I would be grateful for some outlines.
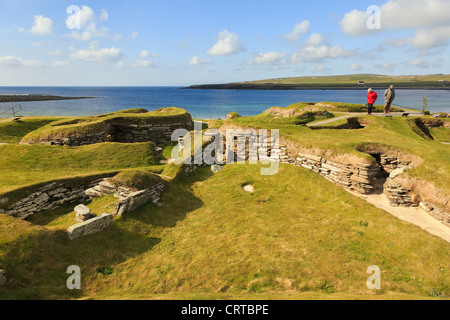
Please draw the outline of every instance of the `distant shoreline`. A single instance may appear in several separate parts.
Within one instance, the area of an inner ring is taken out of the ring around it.
[[[22,102],[26,102],[47,101],[70,100],[85,99],[93,99],[96,97],[68,97],[64,96],[42,95],[38,95],[32,94],[26,95],[22,95],[18,94],[20,95],[0,95],[0,103]]]
[[[387,89],[390,85],[382,86],[378,85],[361,87],[335,86],[302,86],[294,85],[296,86],[276,85],[242,85],[234,84],[232,85],[196,85],[188,87],[182,88],[180,89],[194,89],[217,90],[290,90],[294,91],[303,90],[366,90],[369,88],[376,90],[382,90]],[[396,86],[396,89],[401,90],[450,90],[450,86],[436,87],[408,87]]]

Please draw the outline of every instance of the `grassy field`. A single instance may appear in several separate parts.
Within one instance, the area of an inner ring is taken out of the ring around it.
[[[113,170],[146,167],[159,164],[157,158],[155,148],[152,142],[147,143],[131,144],[108,143],[89,145],[80,147],[72,148],[54,146],[32,145],[6,145],[0,146],[0,191],[1,193],[31,184],[54,179],[74,176],[82,174],[96,173]]]
[[[15,122],[8,119],[0,119],[0,143],[19,143],[25,135],[38,129],[50,123],[62,119],[55,117],[27,117]]]
[[[8,269],[10,283],[7,289],[0,289],[0,299],[111,299],[406,299],[443,298],[450,294],[450,278],[448,272],[450,244],[418,228],[403,222],[374,207],[305,169],[282,165],[279,175],[262,177],[259,166],[228,165],[215,176],[206,168],[200,169],[192,176],[179,179],[169,185],[162,199],[167,205],[161,208],[148,204],[129,215],[115,221],[113,228],[103,233],[72,241],[65,236],[64,231],[74,220],[73,208],[61,208],[52,212],[34,216],[30,222],[18,221],[10,217],[0,216],[0,264]],[[82,271],[82,291],[73,292],[67,289],[65,283],[68,276],[65,272],[69,265],[79,265]],[[367,268],[371,265],[378,265],[382,271],[382,290],[369,291],[366,286]],[[95,200],[88,206],[96,213],[109,212],[115,205],[112,196]],[[252,183],[256,189],[253,194],[243,191],[242,184]]]
[[[7,269],[8,285],[0,289],[0,299],[296,299],[444,299],[450,297],[449,254],[450,244],[375,207],[306,169],[293,166],[281,165],[279,174],[272,176],[260,176],[260,165],[228,165],[215,175],[207,168],[201,168],[186,178],[181,167],[174,165],[159,165],[153,143],[124,144],[106,143],[72,148],[52,146],[18,144],[22,137],[50,125],[54,119],[24,119],[23,123],[0,125],[0,136],[11,144],[0,146],[0,193],[55,179],[112,171],[122,171],[118,178],[124,184],[138,181],[140,185],[147,185],[155,180],[143,171],[157,172],[176,179],[168,181],[162,199],[166,206],[159,207],[150,203],[124,217],[116,218],[111,230],[70,242],[64,231],[75,222],[74,204],[34,215],[25,222],[0,214],[0,269]],[[450,194],[450,150],[442,142],[450,142],[448,128],[433,128],[429,130],[434,140],[424,138],[407,118],[356,117],[367,126],[359,130],[332,129],[343,122],[338,120],[321,129],[312,129],[300,124],[301,116],[281,119],[266,113],[257,116],[210,123],[217,127],[225,124],[280,130],[281,136],[305,148],[330,151],[336,155],[348,155],[373,160],[370,156],[360,151],[369,146],[379,146],[421,158],[424,162],[407,174],[430,182]],[[82,272],[82,291],[71,291],[66,288],[67,266],[78,265]],[[106,195],[87,204],[93,213],[113,212],[117,199]],[[372,290],[366,288],[367,268],[372,265],[380,266],[382,273],[382,290]],[[360,107],[341,103],[332,113],[337,117],[341,111]],[[163,159],[169,159],[174,143],[163,146]],[[253,184],[255,192],[249,193],[242,190],[245,184]],[[307,122],[324,120],[319,116],[313,116]],[[70,125],[72,118],[57,120]],[[436,121],[430,117],[423,117],[424,121]],[[296,104],[300,112],[305,105]]]

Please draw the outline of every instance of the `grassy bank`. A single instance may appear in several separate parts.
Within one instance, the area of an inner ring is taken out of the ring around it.
[[[0,143],[19,143],[25,135],[38,129],[48,124],[61,119],[57,117],[27,117],[17,121],[13,121],[9,119],[0,119]]]

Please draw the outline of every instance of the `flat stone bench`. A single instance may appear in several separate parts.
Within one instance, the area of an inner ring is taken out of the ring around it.
[[[67,229],[67,234],[70,240],[73,240],[77,238],[94,234],[98,233],[102,231],[110,228],[113,224],[113,215],[106,213],[100,216],[78,224],[72,226]]]

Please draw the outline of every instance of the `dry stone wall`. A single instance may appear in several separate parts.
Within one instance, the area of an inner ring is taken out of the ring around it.
[[[69,137],[59,138],[51,137],[47,139],[43,139],[40,143],[46,145],[71,146],[80,146],[106,142],[135,143],[152,141],[157,144],[163,144],[171,141],[172,133],[178,129],[185,129],[189,131],[193,130],[193,124],[192,119],[184,122],[170,123],[140,124],[134,124],[124,125],[112,124],[106,125],[104,130],[100,132],[90,133],[82,133],[74,134]]]
[[[355,164],[349,164],[332,161],[316,155],[288,150],[287,144],[281,144],[275,147],[275,140],[269,134],[267,138],[258,141],[247,139],[245,147],[239,146],[236,142],[224,141],[223,147],[224,153],[224,162],[232,153],[228,153],[228,148],[233,148],[235,160],[237,160],[237,155],[241,153],[246,161],[251,159],[276,161],[279,159],[281,163],[299,166],[314,171],[330,181],[353,191],[364,194],[370,193],[375,190],[374,181],[380,178],[381,172],[381,168],[375,163],[367,163],[363,162]],[[240,134],[236,134],[233,139]]]
[[[98,233],[102,231],[110,228],[113,224],[113,215],[106,213],[98,217],[93,218],[89,220],[72,226],[67,230],[67,234],[70,240],[73,240],[77,238],[94,234]]]
[[[9,210],[5,211],[4,213],[20,219],[25,219],[32,215],[45,210],[50,210],[75,202],[85,200],[86,196],[83,187],[71,187],[67,186],[63,183],[58,183],[54,182],[44,186],[34,193],[20,200],[9,206]]]
[[[114,215],[121,216],[132,211],[136,210],[150,201],[160,206],[164,205],[160,201],[161,194],[164,188],[164,183],[159,183],[151,188],[131,193],[124,197],[120,197],[115,209]]]
[[[262,141],[254,141],[247,139],[245,148],[238,147],[236,143],[228,143],[225,140],[223,144],[224,155],[223,157],[225,162],[228,154],[227,148],[233,148],[235,161],[239,152],[244,152],[246,161],[253,159],[263,160],[274,159],[278,155],[281,163],[299,166],[314,171],[326,179],[347,189],[362,194],[370,194],[376,190],[376,185],[387,178],[383,186],[383,191],[390,202],[391,206],[412,207],[420,207],[432,216],[446,225],[450,226],[450,215],[429,202],[419,194],[415,194],[410,190],[395,180],[395,177],[403,173],[407,170],[413,168],[413,161],[396,156],[389,155],[382,152],[369,152],[376,159],[378,163],[368,163],[363,160],[359,163],[344,163],[335,161],[316,155],[297,151],[298,147],[293,148],[287,144],[280,144],[278,150],[272,148],[274,141],[270,136]],[[223,127],[221,128],[222,136],[226,137]]]
[[[398,206],[403,207],[419,207],[420,198],[417,196],[411,194],[411,190],[404,188],[401,184],[394,182],[394,179],[388,178],[384,186],[384,192],[387,197],[389,201],[391,206],[398,207]]]

